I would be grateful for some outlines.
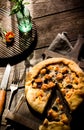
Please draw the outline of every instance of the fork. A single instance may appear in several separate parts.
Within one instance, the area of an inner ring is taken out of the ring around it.
[[[14,92],[18,89],[18,84],[16,83],[12,83],[10,86],[10,90],[11,90],[10,94],[9,101],[7,109],[10,109],[11,104]]]
[[[19,71],[17,74],[17,70],[15,66],[15,68],[14,77],[13,75],[14,81],[13,79],[11,86],[10,84],[10,88],[11,92],[10,90],[10,95],[8,104],[7,109],[10,110],[10,108],[13,97],[14,94],[18,88],[19,80]]]

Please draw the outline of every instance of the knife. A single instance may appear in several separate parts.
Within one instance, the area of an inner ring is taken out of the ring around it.
[[[6,96],[6,90],[9,77],[10,73],[11,67],[8,63],[7,65],[1,82],[0,89],[0,117],[2,114],[3,110]]]

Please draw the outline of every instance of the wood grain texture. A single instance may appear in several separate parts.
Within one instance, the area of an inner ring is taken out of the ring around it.
[[[30,6],[29,4],[28,6],[31,12],[32,17],[35,18],[42,17],[53,14],[66,11],[71,10],[75,8],[84,7],[84,1],[82,0],[73,0],[75,1],[71,0],[67,1],[69,0],[31,0],[30,2]]]
[[[38,41],[37,48],[46,46],[46,47],[50,44],[57,34],[58,33],[66,30],[69,35],[71,41],[72,41],[76,40],[79,33],[84,33],[83,27],[84,23],[84,1],[82,0],[68,0],[70,1],[64,0],[30,0],[32,1],[28,0],[26,1],[30,1],[30,5],[29,3],[28,7],[32,16],[35,21],[37,28],[38,37]],[[5,0],[3,0],[5,1],[0,3],[1,4],[3,5],[3,8],[7,8],[11,7],[11,3],[9,1]],[[7,4],[4,4],[5,3]]]
[[[30,13],[32,17],[35,22],[37,31],[37,45],[34,51],[34,55],[32,56],[36,59],[34,60],[41,60],[42,55],[43,53],[48,47],[57,35],[59,33],[66,31],[70,40],[71,44],[75,44],[77,40],[79,34],[84,34],[84,0],[25,0],[30,2],[30,4],[28,6]],[[11,107],[11,111],[13,111],[13,110],[16,105],[21,94],[24,93],[24,86],[23,88],[25,81],[25,72],[28,69],[24,60],[23,62],[18,63],[18,69],[20,69],[20,80],[22,76],[23,81],[20,83],[19,88],[17,92],[14,96],[13,101]],[[6,100],[5,108],[7,108],[8,103],[10,94],[10,90],[9,87],[12,81],[12,78],[14,70],[14,66],[12,66],[12,68],[8,84]],[[11,9],[11,4],[9,0],[2,0],[4,1],[0,1],[0,8],[6,9],[8,11],[12,10]],[[28,119],[29,116],[33,121],[33,116],[29,115],[28,107],[24,107],[25,106],[23,103],[23,108],[22,111],[19,111],[21,115],[25,115]],[[0,82],[1,82],[4,70],[5,70],[5,67],[0,67]],[[5,129],[2,125],[0,128],[0,130],[4,130]],[[14,21],[12,24],[14,28],[15,26]],[[4,25],[8,25],[8,21],[6,24],[6,21]],[[75,126],[80,123],[75,123],[77,124],[73,126]],[[82,129],[81,126],[83,125],[80,125],[80,129]],[[81,113],[80,116],[82,116]],[[81,118],[82,117],[78,118],[81,119]],[[84,108],[83,111],[84,113]],[[3,115],[5,114],[4,112]],[[84,60],[84,57],[83,58]],[[84,115],[83,116],[84,118]]]
[[[57,34],[62,32],[63,31],[67,32],[69,36],[71,41],[73,41],[77,39],[79,33],[80,34],[84,34],[83,25],[84,27],[84,8],[80,8],[82,9],[71,10],[73,11],[64,12],[59,14],[55,14],[50,16],[48,16],[41,18],[35,20],[35,21],[37,28],[38,39],[38,43],[37,47],[41,47],[48,46],[56,36]]]

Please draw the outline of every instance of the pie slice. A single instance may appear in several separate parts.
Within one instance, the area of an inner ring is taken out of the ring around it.
[[[51,129],[56,130],[70,130],[70,120],[71,120],[68,116],[68,115],[65,110],[65,106],[63,106],[62,102],[60,98],[61,97],[56,97],[56,99],[52,106],[48,111],[47,116],[43,122],[43,123],[44,124],[40,125],[39,130],[53,130]]]
[[[56,90],[55,100],[53,104],[52,104],[50,109],[48,110],[47,115],[47,116],[43,122],[43,123],[44,124],[40,125],[39,130],[53,130],[51,129],[56,130],[70,130],[70,126],[71,116],[69,110],[66,110],[69,108],[65,105],[67,105],[65,101],[63,99],[59,91],[60,90]]]
[[[31,88],[31,84],[30,86],[27,86],[29,87],[25,90],[29,92],[26,93],[26,96],[28,103],[36,112],[43,113],[46,106],[51,95],[51,91],[49,91],[49,90],[45,92],[42,90],[38,88],[37,89],[33,88]],[[29,85],[29,84],[28,83],[28,85]]]

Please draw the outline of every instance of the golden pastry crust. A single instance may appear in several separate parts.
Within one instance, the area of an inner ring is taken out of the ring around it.
[[[49,58],[35,65],[31,70],[31,71],[26,74],[25,91],[26,97],[28,102],[33,109],[40,113],[44,113],[43,112],[48,101],[51,95],[52,89],[54,86],[55,88],[55,81],[51,82],[53,75],[55,75],[54,72],[57,72],[56,76],[53,77],[56,77],[56,81],[59,85],[59,87],[66,100],[68,103],[71,110],[71,111],[75,110],[78,106],[83,100],[84,90],[84,72],[80,68],[74,61],[64,58]],[[46,69],[47,68],[50,72],[52,72],[47,74]],[[48,82],[47,83],[43,83],[44,81],[42,80],[48,80]],[[43,84],[39,86],[41,87],[38,87],[40,83],[41,84]],[[43,75],[42,79],[41,76],[39,75]],[[61,65],[62,64],[64,65]]]
[[[30,76],[26,76],[26,81],[29,80],[30,77],[31,79],[35,77],[39,72],[40,70],[50,64],[54,64],[59,63],[57,64],[62,63],[63,63],[68,66],[69,66],[69,68],[73,71],[77,73],[77,75],[82,76],[83,75],[84,76],[83,72],[80,68],[74,61],[64,58],[51,58],[44,60],[40,62],[37,64],[32,68],[30,73],[27,74],[31,76],[29,77]]]
[[[62,122],[56,122],[54,121],[50,122],[46,119],[45,118],[43,125],[42,124],[39,128],[39,130],[70,130],[70,126],[65,124]]]

